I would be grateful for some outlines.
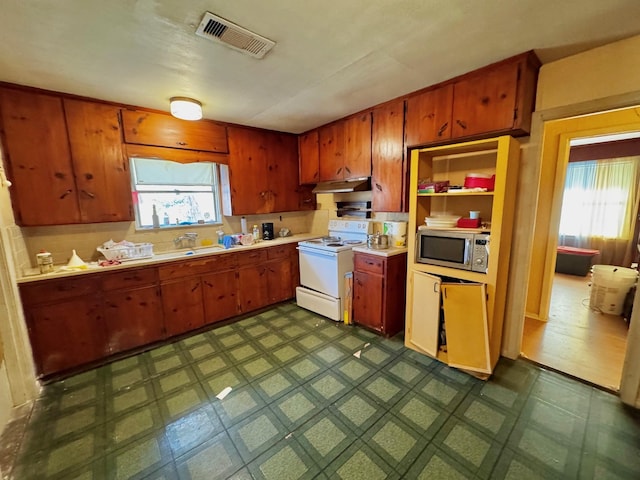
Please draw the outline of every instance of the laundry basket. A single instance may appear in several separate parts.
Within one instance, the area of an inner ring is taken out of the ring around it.
[[[637,281],[638,275],[638,271],[629,268],[607,265],[594,265],[592,268],[592,282],[589,308],[603,313],[615,315],[621,315],[623,309],[625,297],[630,289]]]

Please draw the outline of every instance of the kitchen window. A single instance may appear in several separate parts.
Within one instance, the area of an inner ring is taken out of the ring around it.
[[[154,206],[160,228],[187,226],[202,224],[221,224],[218,171],[217,164],[205,162],[184,164],[165,160],[138,158],[130,158],[134,208],[137,228],[145,229],[154,227]]]

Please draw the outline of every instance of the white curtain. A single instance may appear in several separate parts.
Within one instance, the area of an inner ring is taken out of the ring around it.
[[[640,157],[621,158],[568,163],[559,232],[559,244],[600,250],[601,255],[597,262],[607,264],[629,266],[635,245],[632,241],[638,211],[640,174]]]

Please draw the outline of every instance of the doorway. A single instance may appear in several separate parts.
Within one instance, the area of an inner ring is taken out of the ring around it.
[[[569,275],[556,275],[555,268],[562,201],[566,173],[572,141],[577,139],[598,138],[609,135],[627,134],[640,131],[640,124],[637,107],[552,121],[544,123],[544,135],[541,151],[540,182],[527,296],[526,312],[521,351],[524,356],[549,367],[569,374],[614,391],[618,391],[627,346],[624,323],[603,320],[602,315],[588,309],[589,283]]]

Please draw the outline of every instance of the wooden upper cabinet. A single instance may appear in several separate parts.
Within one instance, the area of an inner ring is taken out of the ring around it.
[[[371,163],[372,159],[371,146],[371,142],[372,134],[371,129],[372,121],[371,112],[367,112],[353,117],[348,118],[345,122],[345,129],[346,133],[345,137],[344,170],[343,179],[367,177],[371,177]]]
[[[125,143],[128,143],[166,147],[222,153],[228,152],[227,131],[225,126],[210,120],[189,121],[178,119],[167,114],[130,110],[122,110]]]
[[[274,132],[267,132],[268,158],[268,176],[267,180],[270,193],[273,198],[273,206],[271,212],[295,211],[305,208],[301,200],[301,192],[306,188],[300,186],[299,178],[296,174],[298,170],[298,148],[297,137],[293,134]]]
[[[75,174],[80,213],[80,222],[90,223],[133,220],[133,213],[130,175],[127,160],[123,152],[118,108],[109,105],[78,100],[64,99],[64,107],[72,158]]]
[[[13,183],[10,193],[17,224],[25,226],[48,225],[75,223],[81,221],[62,101],[60,97],[5,88],[0,88],[0,112],[1,128],[4,156],[7,167],[7,174]]]
[[[454,84],[453,118],[452,133],[454,138],[512,129],[517,119],[517,97],[519,73],[521,67],[519,63],[508,63],[497,67],[485,72],[481,75],[462,80]]]
[[[367,112],[319,128],[319,144],[320,148],[319,157],[319,181],[337,181],[354,178],[371,177],[371,113]]]
[[[340,121],[319,128],[318,132],[319,136],[319,182],[342,180],[344,177],[343,168],[344,170],[344,154],[345,134],[344,121]]]
[[[425,91],[417,95],[410,97],[407,102],[405,140],[406,146],[412,146],[449,140],[451,136],[451,120],[453,101],[453,85],[449,84],[435,89]]]
[[[299,182],[301,185],[318,183],[319,179],[319,133],[317,129],[309,132],[298,137],[299,159]]]
[[[404,158],[403,138],[404,128],[404,101],[398,100],[393,103],[389,103],[373,110],[372,141],[372,203],[374,211],[389,212],[401,212],[407,208],[406,194],[408,181],[407,176],[407,168]]]

